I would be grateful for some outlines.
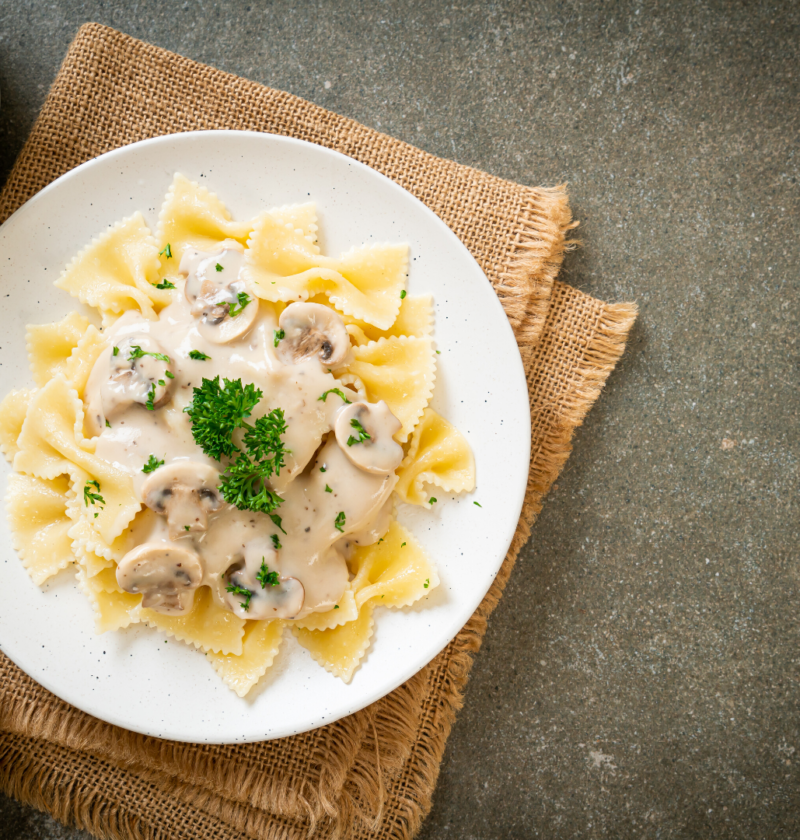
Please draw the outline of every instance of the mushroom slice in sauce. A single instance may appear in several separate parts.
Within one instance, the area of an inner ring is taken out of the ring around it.
[[[403,426],[389,408],[385,400],[374,404],[360,402],[345,406],[339,413],[335,426],[335,435],[339,445],[351,463],[365,471],[378,474],[391,472],[398,467],[403,458],[403,449],[392,437]]]
[[[188,533],[207,530],[208,513],[222,508],[223,500],[218,488],[220,481],[219,471],[208,465],[186,459],[161,467],[152,473],[142,485],[142,500],[152,510],[167,517],[170,538],[175,539]]]
[[[277,552],[267,547],[263,540],[257,539],[250,542],[244,549],[244,559],[228,569],[223,578],[233,586],[225,589],[224,598],[230,609],[242,618],[262,620],[269,619],[293,619],[301,611],[305,598],[305,591],[302,583],[297,578],[280,576],[276,571]]]
[[[91,435],[99,435],[105,426],[107,420],[113,420],[135,402],[152,410],[159,408],[169,401],[174,387],[174,377],[172,361],[163,351],[160,345],[146,334],[128,337],[103,352],[95,364],[86,386],[86,425]]]
[[[350,340],[343,321],[334,310],[321,304],[311,303],[292,303],[284,309],[279,318],[279,325],[285,337],[279,341],[277,351],[279,356],[284,363],[292,365],[306,361],[316,356],[325,367],[332,368],[337,367],[343,363],[350,349]]]
[[[189,611],[192,607],[195,591],[200,584],[203,576],[203,568],[200,558],[194,551],[182,546],[161,542],[141,544],[123,556],[117,567],[116,574],[118,584],[126,592],[143,595],[142,606],[166,614],[181,614]]]
[[[259,309],[259,299],[247,293],[246,283],[240,278],[243,248],[237,241],[225,240],[215,252],[202,252],[195,249],[187,249],[182,258],[179,270],[186,278],[184,294],[191,306],[191,314],[198,319],[198,331],[209,341],[219,344],[228,343],[242,336],[251,328],[257,317]],[[243,308],[241,295],[246,294],[249,301]]]

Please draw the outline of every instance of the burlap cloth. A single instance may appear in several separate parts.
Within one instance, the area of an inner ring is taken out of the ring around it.
[[[380,171],[417,196],[449,225],[473,254],[494,286],[514,329],[528,374],[532,423],[532,456],[525,506],[509,553],[491,590],[467,625],[439,656],[403,686],[365,710],[318,730],[278,741],[234,746],[195,745],[148,738],[99,722],[52,696],[0,653],[0,783],[6,793],[102,837],[145,838],[315,837],[408,838],[414,834],[429,808],[446,741],[489,615],[497,602],[545,495],[569,455],[571,438],[622,353],[636,310],[631,304],[608,305],[555,280],[573,223],[565,190],[524,187],[436,157],[297,98],[193,62],[96,24],[87,24],[73,41],[40,116],[0,196],[0,222],[55,178],[89,158],[132,142],[163,134],[202,129],[241,129],[288,135],[335,149]]]

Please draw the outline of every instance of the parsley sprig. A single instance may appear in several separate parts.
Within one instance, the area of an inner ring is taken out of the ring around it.
[[[168,242],[163,249],[159,252],[159,256],[165,255],[167,259],[168,258],[172,258],[173,254],[172,255],[171,246]]]
[[[244,598],[241,606],[244,611],[248,611],[250,603],[254,593],[250,590],[237,584],[230,582],[226,587],[226,591],[233,594],[238,595]]]
[[[268,586],[279,586],[278,571],[269,571],[264,558],[262,556],[262,562],[259,570],[256,575],[256,577],[262,588],[262,589]]]
[[[156,458],[155,455],[151,454],[147,462],[142,466],[142,472],[148,474],[153,472],[161,466],[164,465],[165,461]]]
[[[229,304],[229,315],[231,318],[235,317],[241,313],[252,300],[246,292],[238,292],[237,297],[238,303],[233,303]]]
[[[100,504],[102,510],[106,500],[100,494],[101,489],[100,484],[97,480],[87,480],[84,487],[83,492],[85,504],[87,507],[90,505]],[[95,512],[94,516],[96,519],[99,513]]]
[[[170,289],[174,290],[176,288],[175,284],[164,278],[161,282],[157,283],[151,283],[151,285],[154,285],[156,289],[166,290]]]
[[[168,355],[161,353],[155,353],[147,351],[143,351],[139,345],[131,345],[131,349],[128,358],[131,360],[142,358],[146,356],[151,356],[156,359],[170,364],[170,358]]]
[[[194,360],[199,360],[199,361],[212,359],[211,357],[201,351],[197,350],[190,350],[189,357]]]
[[[347,441],[347,445],[350,446],[360,443],[366,440],[371,440],[370,436],[357,418],[351,418],[351,427],[356,430],[356,436],[350,435]]]
[[[351,401],[347,398],[342,390],[338,388],[333,388],[324,392],[318,399],[318,401],[326,401],[327,396],[331,393],[335,394],[341,398],[345,404],[351,404]]]

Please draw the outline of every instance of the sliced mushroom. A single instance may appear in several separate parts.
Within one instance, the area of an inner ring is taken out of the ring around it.
[[[374,473],[390,473],[399,466],[403,458],[403,449],[392,437],[403,426],[389,408],[384,400],[374,404],[365,402],[360,402],[345,406],[339,413],[335,426],[335,433],[338,444],[352,464],[367,472]]]
[[[286,364],[297,364],[318,357],[322,364],[329,368],[338,367],[345,359],[350,347],[349,337],[343,321],[334,310],[321,304],[299,302],[288,305],[280,315],[279,324],[284,336],[279,342],[277,349],[280,358]]]
[[[86,423],[89,432],[94,435],[101,434],[107,420],[112,420],[132,404],[137,403],[153,410],[159,408],[169,401],[174,387],[174,375],[171,361],[157,342],[146,334],[128,337],[106,350],[98,359],[87,384],[87,400]]]
[[[152,510],[167,517],[170,539],[176,539],[187,534],[207,529],[208,513],[218,510],[224,503],[218,487],[220,482],[219,472],[211,466],[186,459],[161,467],[152,473],[142,486],[142,500]]]
[[[116,576],[118,584],[126,592],[143,595],[142,606],[166,614],[181,614],[189,611],[192,607],[195,591],[203,579],[203,567],[199,556],[193,551],[185,547],[166,543],[144,543],[126,554],[117,565]]]
[[[306,590],[297,578],[280,576],[277,571],[277,554],[275,550],[267,547],[263,540],[257,539],[245,545],[244,558],[229,568],[224,575],[226,585],[224,598],[230,609],[242,618],[259,620],[270,619],[292,619],[302,610]]]
[[[191,314],[199,319],[198,329],[205,338],[215,343],[228,343],[245,334],[257,318],[259,303],[254,295],[248,294],[246,284],[240,278],[243,248],[237,241],[225,240],[218,249],[210,253],[187,249],[181,261],[180,272],[187,276],[184,293],[191,306]]]

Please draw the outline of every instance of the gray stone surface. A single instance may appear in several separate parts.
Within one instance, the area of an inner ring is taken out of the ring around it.
[[[78,24],[94,19],[207,63],[297,94],[436,153],[527,184],[568,181],[584,247],[567,258],[563,278],[602,299],[637,301],[642,312],[625,357],[575,441],[575,450],[549,499],[489,629],[446,753],[433,807],[420,838],[774,838],[800,835],[800,710],[798,706],[798,347],[800,175],[800,7],[794,2],[571,2],[448,4],[385,2],[175,4],[6,0],[0,9],[0,174],[8,173]],[[0,837],[9,838],[84,837],[6,799],[0,803]]]

